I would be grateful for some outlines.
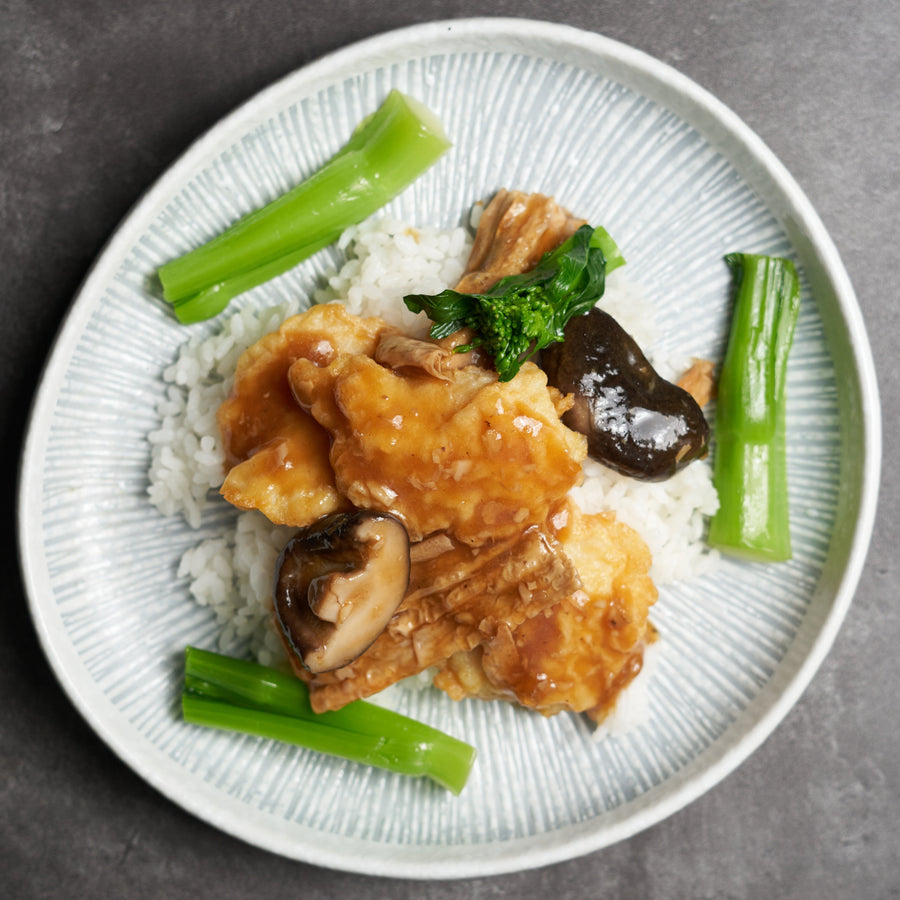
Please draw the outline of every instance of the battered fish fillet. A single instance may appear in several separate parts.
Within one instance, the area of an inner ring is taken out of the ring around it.
[[[656,633],[647,615],[658,594],[648,574],[651,554],[640,536],[609,513],[587,515],[567,501],[558,535],[564,551],[577,568],[584,590],[570,595],[516,627],[503,624],[494,636],[472,649],[458,652],[444,663],[433,682],[456,700],[468,696],[485,699],[504,698],[549,715],[565,710],[585,712],[597,722],[610,711],[619,693],[641,670],[644,647],[655,639]]]
[[[386,629],[360,657],[341,669],[314,675],[305,670],[293,654],[287,653],[298,676],[309,683],[312,707],[318,712],[339,708],[353,700],[372,695],[399,680],[422,671],[499,634],[502,630],[511,630],[557,602],[560,596],[579,595],[581,583],[575,568],[552,533],[533,526],[513,538],[477,549],[451,541],[449,550],[434,557],[413,561],[408,594]]]
[[[372,354],[381,334],[390,329],[381,319],[353,317],[340,303],[316,306],[286,321],[279,330],[263,337],[240,356],[230,397],[219,407],[217,417],[226,458],[227,475],[220,493],[230,502],[241,509],[260,509],[273,523],[303,526],[328,513],[350,508],[348,501],[338,493],[329,461],[330,436],[293,398],[287,378],[288,368],[300,357],[316,365],[327,365],[340,352]]]
[[[342,354],[326,367],[302,358],[293,364],[288,375],[296,399],[333,437],[330,458],[338,491],[356,507],[389,511],[403,520],[413,542],[439,530],[472,545],[502,540],[546,520],[548,512],[582,477],[581,464],[586,454],[586,439],[560,423],[557,394],[549,392],[543,371],[527,362],[513,380],[500,384],[494,372],[472,365],[458,371],[452,381],[444,381],[417,370],[402,374],[386,368],[367,356]]]

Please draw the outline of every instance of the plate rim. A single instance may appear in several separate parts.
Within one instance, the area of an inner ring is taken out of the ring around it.
[[[653,798],[654,789],[628,806],[630,813],[622,822],[570,826],[539,838],[518,838],[489,845],[498,851],[490,860],[463,856],[472,845],[458,845],[447,859],[447,847],[390,846],[378,861],[349,859],[347,852],[321,855],[321,848],[286,846],[274,850],[290,858],[337,870],[403,878],[442,879],[497,875],[564,861],[621,841],[665,819],[713,787],[756,750],[799,699],[832,646],[861,577],[875,521],[881,465],[881,412],[873,357],[855,292],[836,248],[805,193],[772,151],[734,112],[703,87],[662,60],[606,35],[559,23],[527,18],[473,17],[419,23],[370,36],[340,48],[298,68],[252,95],[199,136],[144,192],[113,231],[76,292],[49,351],[29,410],[17,477],[18,556],[31,617],[41,645],[56,678],[83,718],[121,760],[171,801],[206,822],[246,842],[272,850],[271,839],[248,832],[243,821],[181,792],[150,763],[150,756],[100,715],[88,689],[73,682],[66,646],[59,643],[59,630],[39,601],[44,548],[32,535],[40,533],[39,486],[30,477],[53,413],[51,399],[88,309],[91,292],[133,242],[142,222],[152,220],[175,186],[185,181],[229,136],[245,131],[262,110],[277,108],[281,95],[308,96],[346,77],[345,68],[375,68],[406,48],[425,46],[423,54],[438,52],[440,37],[455,47],[468,40],[467,51],[498,37],[522,44],[515,51],[535,57],[534,46],[574,48],[610,77],[632,74],[624,82],[642,91],[645,84],[680,98],[679,116],[702,114],[714,128],[712,135],[688,119],[711,143],[729,138],[746,154],[745,164],[758,167],[789,203],[777,216],[783,226],[793,221],[819,257],[846,334],[857,381],[863,466],[852,525],[852,541],[827,610],[802,658],[766,710],[737,741],[725,734],[702,755],[661,785],[669,792],[661,799]],[[728,159],[750,184],[756,184],[729,154]],[[764,700],[775,675],[750,706]],[[798,650],[794,640],[779,668]],[[701,757],[705,762],[699,773],[692,772]],[[813,597],[822,590],[823,573]]]

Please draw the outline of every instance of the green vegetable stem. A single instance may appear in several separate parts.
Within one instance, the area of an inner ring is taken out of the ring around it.
[[[293,676],[249,661],[237,659],[188,646],[185,653],[185,676],[182,700],[184,721],[194,724],[231,730],[292,743],[316,751],[406,775],[427,777],[456,794],[465,786],[475,758],[473,747],[445,733],[390,710],[362,701],[355,701],[338,710],[316,714],[312,709],[306,684]]]
[[[715,439],[714,478],[721,504],[711,523],[708,543],[734,555],[758,561],[784,561],[792,556],[786,469],[786,366],[799,310],[799,284],[796,270],[790,260],[760,255],[733,253],[725,257],[735,277],[735,302],[728,344],[719,380]]]
[[[177,318],[186,324],[204,320],[222,312],[233,297],[286,271],[336,240],[346,228],[363,220],[392,199],[432,165],[450,146],[439,121],[423,104],[393,89],[378,109],[359,124],[346,145],[308,179],[259,210],[245,216],[219,236],[183,256],[163,265],[158,271],[165,299],[173,305]]]
[[[464,327],[471,327],[477,334],[470,344],[457,349],[463,351],[482,345],[493,357],[500,381],[507,381],[515,376],[523,362],[551,343],[563,340],[566,323],[573,317],[585,313],[598,302],[605,289],[605,276],[625,262],[616,245],[604,229],[584,225],[556,249],[544,255],[536,268],[524,274],[505,277],[483,294],[467,294],[448,289],[436,295],[408,295],[403,300],[412,312],[425,311],[434,324],[430,330],[432,338],[441,339]]]

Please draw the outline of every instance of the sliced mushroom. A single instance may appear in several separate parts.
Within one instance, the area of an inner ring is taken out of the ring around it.
[[[574,393],[574,405],[562,418],[567,426],[588,436],[588,453],[598,461],[626,475],[645,480],[663,480],[693,460],[705,456],[708,448],[709,428],[700,406],[688,392],[658,375],[635,342],[611,315],[595,307],[585,315],[571,319],[565,329],[565,341],[547,347],[541,354],[541,365],[548,377],[548,383],[564,393]]]
[[[402,522],[394,516],[370,511],[357,511],[327,515],[297,533],[284,548],[277,564],[274,589],[274,610],[287,646],[310,672],[317,673],[333,670],[348,664],[364,652],[383,630],[404,598],[409,583],[410,551],[408,534]]]

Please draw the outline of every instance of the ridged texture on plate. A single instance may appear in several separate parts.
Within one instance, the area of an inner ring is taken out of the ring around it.
[[[437,166],[390,206],[390,212],[422,224],[454,225],[472,203],[502,186],[544,191],[614,235],[629,261],[630,279],[642,284],[658,306],[665,348],[719,358],[723,352],[730,291],[723,253],[734,250],[792,253],[778,222],[724,158],[677,115],[593,71],[525,55],[482,52],[432,56],[369,71],[272,112],[178,187],[121,260],[117,273],[97,295],[60,381],[42,461],[42,539],[52,594],[39,600],[77,658],[69,677],[109,704],[96,712],[125,745],[139,745],[143,765],[172,797],[240,834],[242,821],[253,824],[253,840],[269,830],[274,848],[306,859],[315,858],[315,848],[347,848],[346,868],[382,870],[384,859],[417,848],[421,861],[480,856],[520,839],[522,865],[530,847],[628,818],[633,807],[664,797],[675,779],[702,773],[710,748],[740,739],[778,689],[779,671],[805,619],[824,614],[812,600],[829,544],[838,489],[839,436],[834,376],[816,309],[806,289],[789,372],[789,459],[795,559],[779,567],[726,564],[716,577],[664,590],[653,617],[662,632],[660,667],[651,683],[648,722],[631,735],[594,742],[586,722],[566,715],[549,720],[501,704],[453,703],[435,692],[405,696],[403,710],[474,742],[480,754],[470,784],[459,799],[423,784],[270,743],[187,727],[178,720],[179,653],[187,643],[213,645],[216,625],[174,576],[180,553],[231,515],[223,506],[211,509],[200,534],[159,516],[146,501],[149,432],[163,391],[160,374],[187,335],[149,290],[155,266],[218,233],[236,217],[278,195],[340,147],[352,128],[394,85],[418,97],[439,114],[456,146]],[[272,303],[310,290],[335,257],[327,250],[307,264],[240,299],[238,303]]]

